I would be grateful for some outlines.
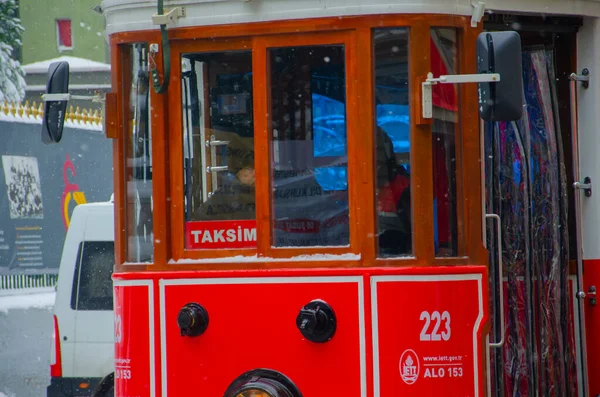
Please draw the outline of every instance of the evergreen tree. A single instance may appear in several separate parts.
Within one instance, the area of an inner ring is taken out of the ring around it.
[[[22,45],[21,36],[24,30],[20,20],[17,16],[18,6],[16,0],[0,0],[0,102],[5,100],[8,101],[20,102],[25,96],[25,85],[24,72],[20,63],[12,57],[13,51]]]

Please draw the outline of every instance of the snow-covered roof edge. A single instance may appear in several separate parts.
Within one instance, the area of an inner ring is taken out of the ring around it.
[[[53,63],[65,61],[69,63],[69,68],[70,72],[110,72],[111,68],[110,64],[95,61],[83,58],[68,56],[62,56],[57,58],[37,62],[23,65],[23,70],[28,74],[38,74],[47,73],[49,65]]]

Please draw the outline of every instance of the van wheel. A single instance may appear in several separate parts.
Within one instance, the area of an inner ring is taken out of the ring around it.
[[[91,396],[94,397],[114,397],[114,373],[111,373],[102,379],[98,386],[94,390]]]

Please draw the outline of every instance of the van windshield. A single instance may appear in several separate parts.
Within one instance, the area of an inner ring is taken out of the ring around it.
[[[112,281],[111,277],[114,263],[114,241],[87,241],[80,243],[73,282],[73,286],[71,300],[71,308],[74,310],[113,310],[113,300]]]

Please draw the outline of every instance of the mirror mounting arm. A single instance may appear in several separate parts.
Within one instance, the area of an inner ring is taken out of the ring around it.
[[[500,76],[498,73],[480,74],[443,75],[439,76],[438,78],[434,78],[432,73],[428,73],[427,78],[422,84],[422,117],[425,119],[431,119],[433,116],[432,86],[438,84],[454,84],[473,83],[496,82],[500,82]]]
[[[70,99],[83,100],[90,100],[96,103],[102,103],[106,100],[102,95],[98,94],[93,96],[77,95],[73,95],[69,93],[59,93],[55,94],[43,94],[41,99],[45,102],[52,101],[69,101]]]
[[[471,4],[472,8],[471,23],[471,27],[476,27],[480,23],[483,16],[485,12],[485,2],[483,1],[478,1]]]

